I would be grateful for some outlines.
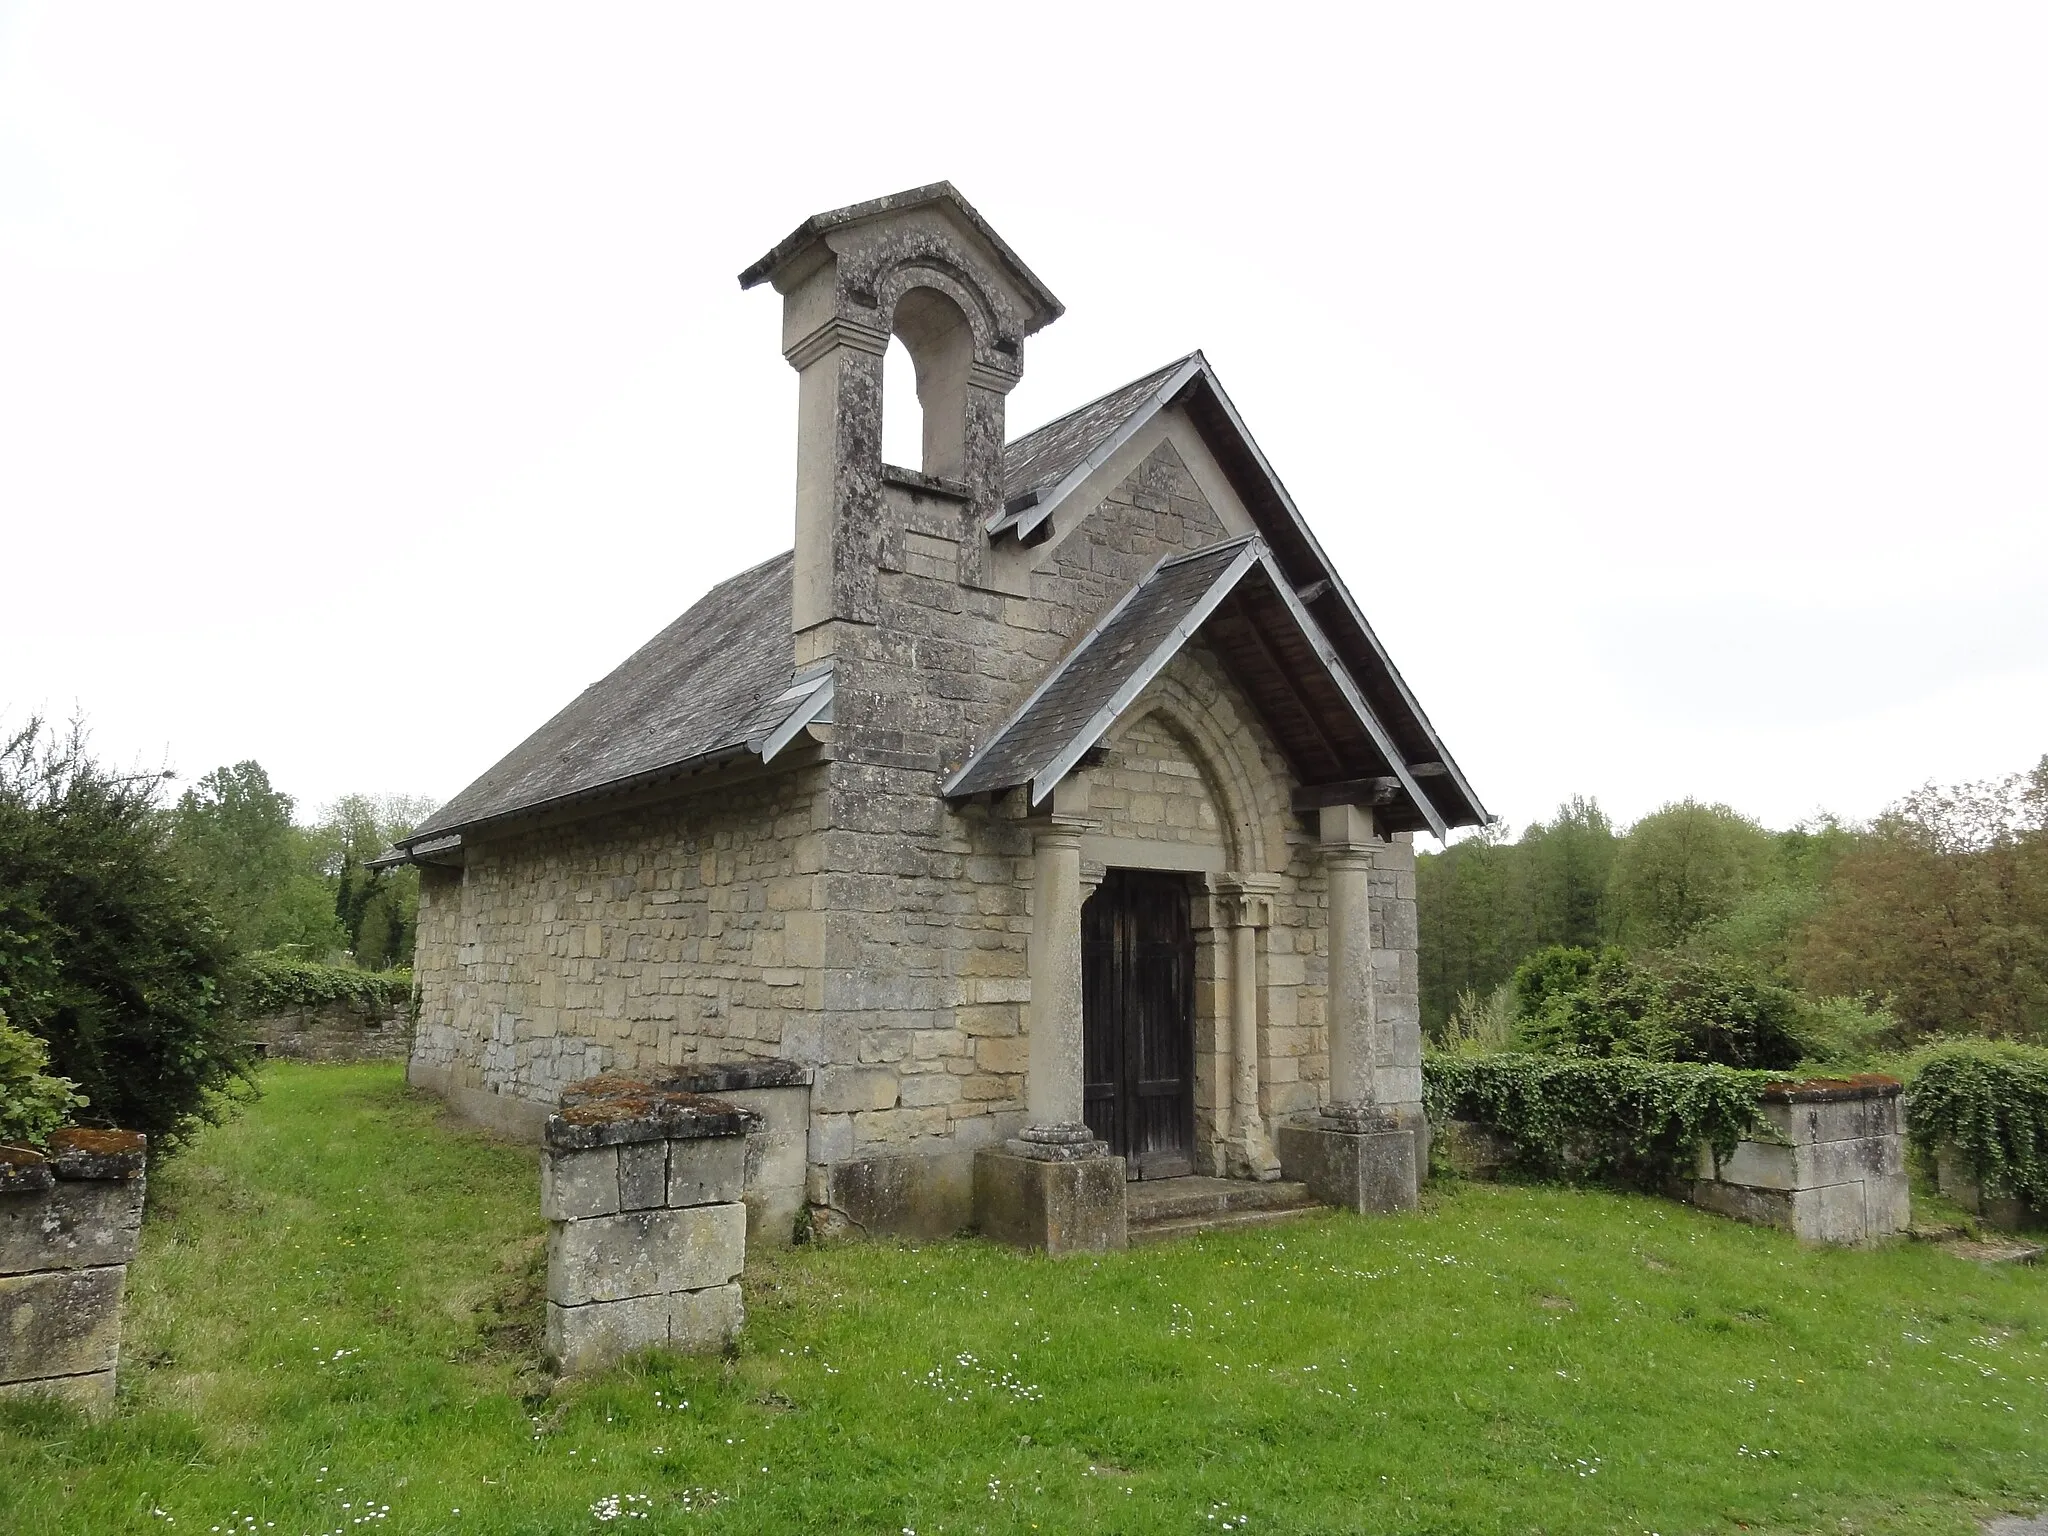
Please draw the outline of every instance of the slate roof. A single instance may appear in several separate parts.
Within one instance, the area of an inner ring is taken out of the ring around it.
[[[777,724],[788,706],[777,707],[794,674],[791,606],[793,553],[786,552],[721,583],[607,676],[594,683],[496,765],[431,816],[405,841],[408,846],[518,812],[538,809],[606,788],[620,787],[722,749],[738,747]]]
[[[1163,384],[1198,354],[1190,354],[1123,386],[1020,437],[1005,447],[1005,506],[1013,507],[1030,493],[1051,487],[1087,460],[1105,442],[1142,411]]]
[[[829,719],[830,691],[796,680],[790,620],[793,553],[785,552],[716,586],[692,608],[576,699],[436,813],[388,856],[401,859],[446,846],[463,829],[649,781],[706,756],[775,744],[805,709],[811,719]],[[1170,398],[1184,405],[1245,497],[1263,536],[1261,564],[1272,588],[1254,622],[1241,592],[1216,624],[1241,631],[1274,622],[1276,601],[1299,612],[1311,648],[1289,654],[1305,662],[1326,650],[1334,671],[1313,707],[1372,717],[1372,735],[1387,735],[1386,766],[1404,782],[1425,822],[1472,826],[1487,817],[1214,378],[1206,359],[1195,351],[1019,437],[1005,447],[1005,512],[990,531],[1026,535]],[[1024,706],[1032,722],[994,758],[995,737],[956,777],[979,786],[1015,772],[1047,741],[1084,726],[1130,681],[1134,659],[1155,653],[1192,611],[1190,591],[1225,568],[1245,544],[1237,540],[1164,563],[1097,626],[1122,625],[1107,651],[1100,632],[1085,638]],[[1426,798],[1407,775],[1410,766],[1432,776]],[[1001,786],[1031,781],[1043,763]],[[949,782],[949,796],[976,792]]]

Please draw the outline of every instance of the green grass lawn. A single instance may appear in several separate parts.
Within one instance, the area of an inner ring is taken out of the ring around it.
[[[698,1532],[1427,1532],[1968,1531],[1984,1512],[2048,1502],[2048,1275],[1976,1266],[1922,1246],[1823,1252],[1657,1200],[1549,1189],[1439,1185],[1422,1214],[1398,1219],[1319,1218],[1274,1231],[1053,1264],[970,1242],[800,1249],[749,1268],[749,1325],[732,1359],[656,1358],[559,1391],[537,1370],[541,1230],[534,1154],[452,1128],[390,1068],[273,1066],[262,1099],[161,1170],[134,1270],[120,1410],[97,1425],[40,1404],[0,1410],[0,1532],[15,1533]]]

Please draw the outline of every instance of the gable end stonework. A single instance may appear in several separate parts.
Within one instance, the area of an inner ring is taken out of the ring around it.
[[[747,274],[784,294],[784,349],[801,376],[796,550],[722,586],[455,799],[390,856],[422,863],[413,1078],[478,1118],[529,1131],[577,1080],[604,1073],[703,1076],[735,1061],[792,1063],[775,1088],[798,1106],[750,1151],[750,1178],[800,1180],[796,1203],[748,1199],[756,1239],[787,1241],[795,1203],[825,1229],[947,1234],[980,1219],[976,1192],[1015,1158],[1116,1159],[1081,1112],[1082,1045],[1105,992],[1084,976],[1079,915],[1112,871],[1138,871],[1185,903],[1192,946],[1184,1025],[1192,1143],[1166,1157],[1226,1178],[1278,1177],[1282,1127],[1324,1120],[1360,1137],[1421,1134],[1412,831],[1483,817],[1434,733],[1327,597],[1335,572],[1302,581],[1302,539],[1272,522],[1273,495],[1245,479],[1245,453],[1160,385],[1209,373],[1197,355],[1002,449],[1001,400],[1021,372],[1023,337],[1058,314],[1057,302],[964,201],[944,185],[811,219]],[[987,772],[949,800],[946,787],[1066,666],[1131,677],[1112,716],[1041,785]],[[1179,625],[1142,676],[1117,654],[1111,616],[1161,570],[1227,567],[1241,550],[1262,572]],[[922,349],[926,465],[881,464],[879,338],[908,327]],[[1043,515],[1009,504],[1021,478]]]

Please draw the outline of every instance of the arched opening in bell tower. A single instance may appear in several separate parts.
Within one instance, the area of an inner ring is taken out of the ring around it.
[[[964,473],[969,374],[974,360],[973,335],[965,315],[950,297],[929,287],[912,287],[901,296],[894,309],[891,343],[883,362],[883,460],[939,477],[958,478]],[[908,409],[907,398],[914,392],[918,410]]]

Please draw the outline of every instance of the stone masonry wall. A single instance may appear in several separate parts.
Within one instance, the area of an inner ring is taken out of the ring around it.
[[[317,1062],[340,1062],[404,1059],[411,1053],[412,1029],[409,1006],[403,1003],[371,1008],[345,999],[262,1015],[243,1021],[243,1027],[263,1045],[266,1057]]]
[[[439,1082],[553,1104],[564,1085],[605,1072],[632,1072],[751,1057],[814,1058],[813,1028],[820,999],[813,889],[821,849],[813,822],[822,771],[801,765],[699,794],[658,801],[603,817],[477,843],[462,872],[424,871],[415,975],[422,1001],[412,1061]]]
[[[557,827],[471,841],[465,872],[424,871],[417,976],[423,1001],[412,1062],[426,1080],[549,1104],[567,1083],[602,1072],[649,1072],[699,1061],[777,1056],[811,1067],[810,1201],[861,1226],[946,1233],[967,1219],[972,1149],[1012,1136],[1023,1124],[1032,838],[1022,794],[955,810],[937,794],[945,775],[1162,555],[1211,545],[1227,532],[1171,445],[1163,443],[1031,573],[1029,598],[960,583],[958,508],[942,497],[891,484],[888,507],[903,529],[878,580],[879,625],[831,624],[837,719],[807,765]],[[1315,1108],[1325,1093],[1326,897],[1314,826],[1288,809],[1291,773],[1232,680],[1194,645],[1153,686],[1232,744],[1235,803],[1257,826],[1257,850],[1229,849],[1278,879],[1274,923],[1262,946],[1262,1089],[1269,1118]],[[1126,758],[1105,777],[1104,836],[1240,841],[1195,762],[1144,722],[1153,704],[1140,700]],[[1400,840],[1380,847],[1372,893],[1382,1008],[1415,1011],[1413,850]],[[1205,951],[1203,984],[1210,1020],[1218,1015],[1216,956]]]

